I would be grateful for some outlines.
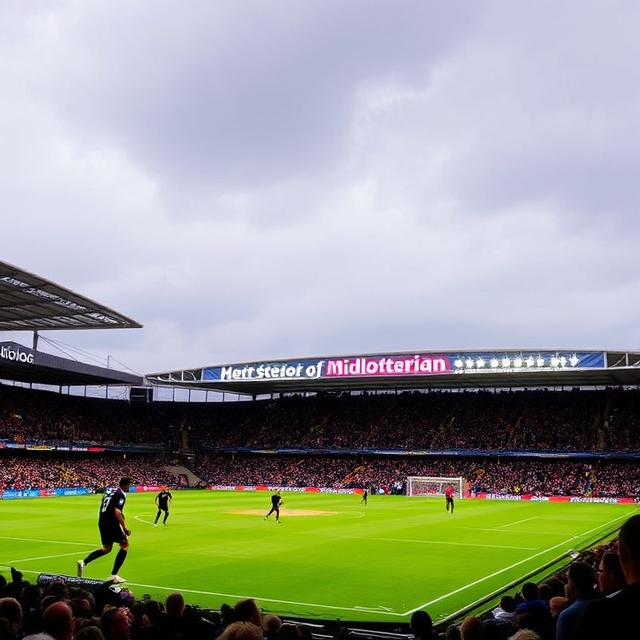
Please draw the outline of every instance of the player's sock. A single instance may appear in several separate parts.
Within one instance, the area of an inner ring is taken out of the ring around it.
[[[120,549],[117,554],[113,566],[112,575],[117,575],[119,570],[124,562],[126,558],[127,554],[127,550],[123,549]]]
[[[105,555],[105,552],[101,549],[97,549],[89,554],[85,559],[84,562],[85,565],[88,564],[94,560]]]

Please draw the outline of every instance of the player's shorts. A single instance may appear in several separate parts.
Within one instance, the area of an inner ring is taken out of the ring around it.
[[[103,545],[122,544],[127,540],[126,536],[120,524],[119,523],[113,524],[105,524],[99,523],[99,529],[101,538],[101,542]]]

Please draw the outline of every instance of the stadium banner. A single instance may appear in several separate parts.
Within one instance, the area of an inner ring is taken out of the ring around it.
[[[38,352],[34,350],[25,347],[15,342],[0,342],[0,359],[12,363],[29,365],[36,364],[36,360],[38,356]]]
[[[3,499],[27,498],[36,497],[40,497],[40,490],[4,490],[2,494]]]
[[[500,494],[479,492],[479,493],[469,495],[471,499],[477,499],[507,501],[520,501],[547,502],[587,503],[612,504],[633,504],[635,500],[629,497],[616,498],[612,497],[584,496],[535,496],[531,494]]]
[[[577,369],[597,369],[606,367],[605,356],[604,352],[546,351],[535,351],[526,350],[522,351],[488,352],[461,352],[451,357],[452,370],[456,373],[470,373],[524,371],[557,371]]]
[[[349,494],[362,493],[362,489],[339,489],[312,487],[287,487],[263,485],[208,485],[207,489],[213,491],[277,491],[293,493],[332,493]]]
[[[89,489],[82,487],[78,487],[74,488],[65,488],[55,489],[55,495],[58,496],[85,495],[87,495],[90,493]]]
[[[309,380],[366,377],[393,377],[445,373],[451,373],[450,359],[445,356],[426,354],[398,354],[392,355],[345,357],[323,359],[293,360],[251,363],[203,368],[202,375],[204,381],[222,381],[299,380]]]
[[[498,352],[465,352],[441,354],[427,353],[403,353],[273,361],[233,364],[207,367],[202,369],[202,381],[227,382],[289,380],[310,380],[385,377],[406,377],[445,374],[496,372],[557,371],[576,369],[605,368],[605,354],[600,352],[550,351],[502,351]]]

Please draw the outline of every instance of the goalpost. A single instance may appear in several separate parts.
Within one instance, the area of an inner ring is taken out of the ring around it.
[[[463,498],[463,491],[464,481],[462,477],[433,477],[409,476],[407,479],[407,487],[406,492],[407,496],[444,496],[445,489],[449,486],[452,486],[455,492],[455,497],[459,498]]]

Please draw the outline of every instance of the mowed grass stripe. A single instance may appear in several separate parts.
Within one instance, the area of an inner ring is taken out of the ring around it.
[[[125,510],[132,533],[130,553],[121,572],[138,598],[146,592],[162,600],[173,589],[192,595],[191,602],[216,609],[241,597],[256,597],[264,610],[292,616],[368,621],[407,621],[412,611],[426,606],[434,619],[441,619],[579,546],[599,531],[617,528],[636,508],[632,505],[576,504],[458,500],[454,514],[446,513],[443,499],[371,496],[368,507],[361,506],[358,495],[285,493],[281,526],[262,518],[269,508],[269,495],[264,492],[175,491],[168,527],[152,527],[155,514],[154,494],[130,493]],[[33,581],[39,573],[74,575],[75,561],[99,545],[97,518],[100,496],[0,500],[0,571],[7,572],[9,566],[17,566]],[[86,567],[87,578],[107,579],[115,552]]]

